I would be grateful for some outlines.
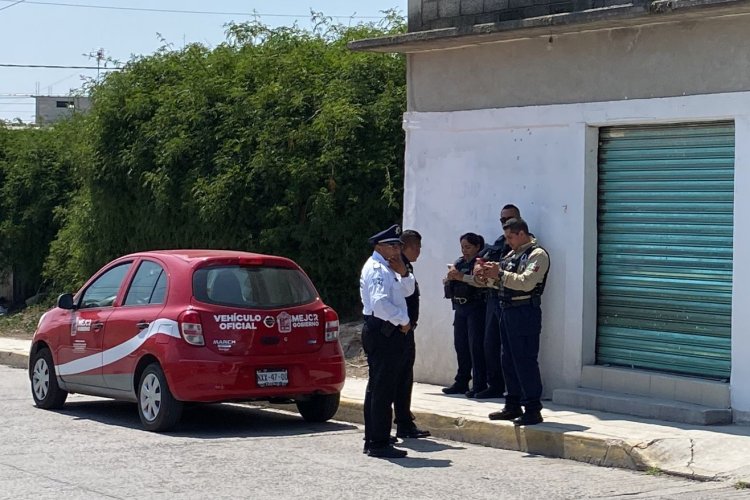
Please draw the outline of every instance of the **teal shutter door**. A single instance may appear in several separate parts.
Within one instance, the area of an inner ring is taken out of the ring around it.
[[[614,127],[600,129],[598,212],[598,296],[597,363],[663,371],[709,378],[730,379],[734,166],[734,126],[732,122],[679,124],[666,126]]]

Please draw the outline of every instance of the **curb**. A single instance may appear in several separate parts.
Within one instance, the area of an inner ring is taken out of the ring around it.
[[[643,470],[649,469],[649,465],[636,453],[631,452],[633,447],[620,440],[606,440],[571,434],[552,428],[554,424],[543,424],[527,428],[517,427],[509,422],[496,422],[459,418],[424,412],[414,412],[421,428],[429,430],[434,437],[450,440],[556,458],[564,458],[601,466]],[[342,399],[337,413],[333,419],[363,424],[363,404],[358,400]]]
[[[15,368],[28,369],[29,358],[28,354],[24,353],[14,352],[10,351],[0,351],[0,364],[8,366]]]
[[[638,443],[600,435],[587,435],[578,431],[573,431],[555,423],[544,423],[530,427],[517,427],[510,422],[488,421],[452,417],[433,413],[414,411],[420,428],[430,431],[433,437],[449,440],[555,458],[567,459],[599,466],[654,472],[699,481],[714,481],[720,479],[714,475],[702,475],[671,464],[666,464],[656,455]],[[363,401],[342,397],[339,408],[332,420],[360,424],[364,424]],[[279,410],[297,412],[287,405],[263,403],[262,406]]]
[[[524,452],[529,454],[568,459],[600,466],[639,470],[647,470],[652,467],[637,451],[635,446],[618,439],[604,439],[578,435],[555,429],[553,424],[543,424],[527,428],[517,427],[509,422],[494,422],[452,417],[433,413],[413,412],[418,420],[420,428],[430,431],[433,437],[501,449]],[[337,413],[332,419],[349,423],[364,424],[363,402],[342,397]],[[278,410],[290,411],[288,405],[278,404],[262,404]]]
[[[657,450],[650,450],[639,443],[601,435],[594,435],[571,429],[562,424],[548,422],[528,427],[516,427],[510,422],[482,420],[449,416],[420,411],[414,411],[420,427],[431,432],[432,436],[443,439],[555,458],[569,459],[594,465],[644,471],[654,470],[664,474],[702,481],[709,481],[721,479],[715,476],[697,474],[682,466],[671,463],[667,464],[661,459]],[[334,420],[351,423],[364,424],[363,401],[342,397]],[[24,352],[0,351],[0,364],[28,370],[29,355]],[[297,413],[287,404],[253,402],[253,405]]]

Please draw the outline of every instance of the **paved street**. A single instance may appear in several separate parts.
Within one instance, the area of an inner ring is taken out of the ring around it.
[[[142,431],[133,405],[73,395],[62,412],[42,411],[33,406],[24,370],[0,366],[0,455],[0,498],[232,498],[463,498],[553,499],[606,498],[745,498],[749,495],[724,483],[705,483],[592,466],[571,461],[531,456],[521,453],[437,440],[409,442],[410,458],[396,462],[369,458],[361,453],[362,428],[347,423],[307,424],[296,415],[235,405],[217,405],[189,407],[176,434],[160,435]]]

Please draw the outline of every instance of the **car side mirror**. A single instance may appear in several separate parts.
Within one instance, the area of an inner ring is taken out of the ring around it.
[[[57,303],[57,307],[62,309],[71,310],[75,308],[73,299],[73,295],[69,293],[61,294],[58,298]]]

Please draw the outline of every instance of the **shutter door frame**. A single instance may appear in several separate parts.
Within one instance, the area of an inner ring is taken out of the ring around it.
[[[596,359],[599,364],[656,370],[691,376],[728,380],[731,369],[731,323],[734,183],[734,122],[724,121],[662,125],[605,127],[599,130],[598,172],[597,319]]]

